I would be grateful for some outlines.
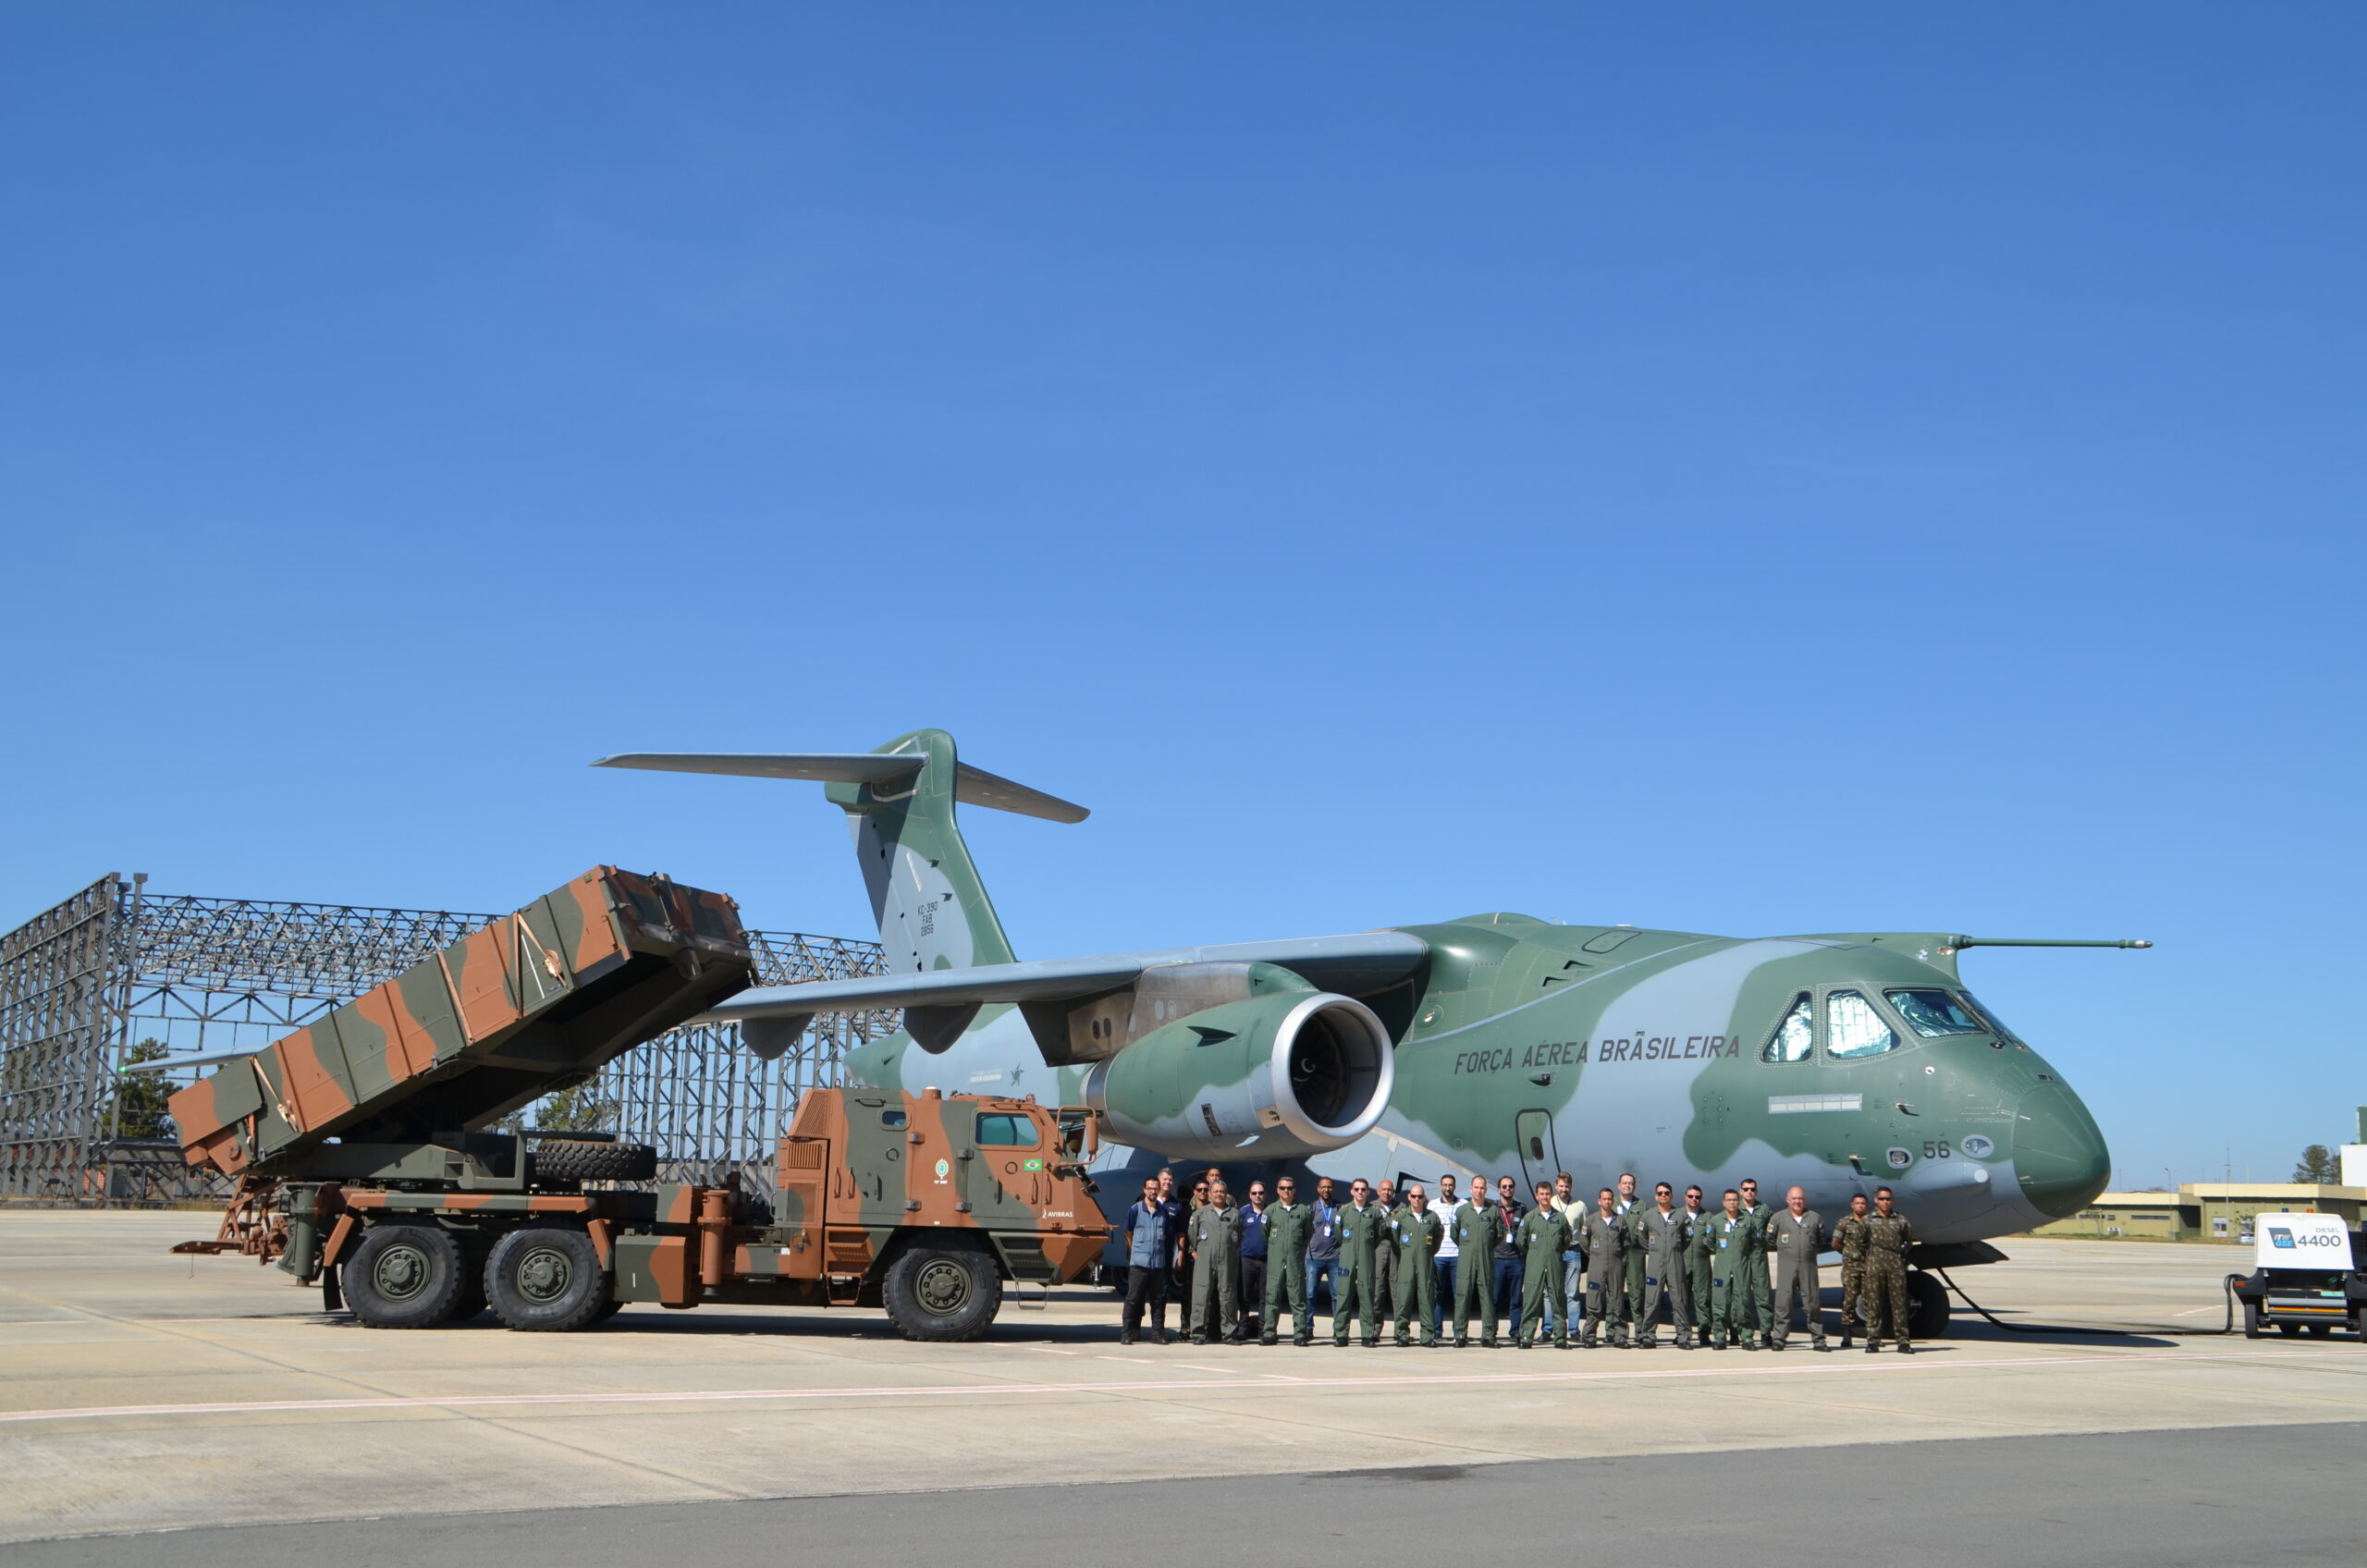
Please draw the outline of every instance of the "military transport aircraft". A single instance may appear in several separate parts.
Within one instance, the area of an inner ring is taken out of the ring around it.
[[[1430,1179],[1444,1171],[1521,1174],[1527,1186],[1566,1169],[1585,1194],[1627,1172],[1717,1193],[1749,1175],[1772,1195],[1796,1183],[1830,1217],[1855,1193],[1890,1184],[1917,1226],[1922,1267],[1962,1267],[2001,1256],[1981,1242],[2076,1212],[2105,1187],[2111,1162],[2098,1125],[2058,1072],[1961,985],[1956,955],[1971,946],[2150,947],[2145,941],[2049,941],[1894,932],[1739,938],[1618,925],[1565,925],[1503,912],[1364,933],[1025,962],[1016,960],[957,827],[957,802],[1078,823],[1086,810],[961,763],[948,733],[923,729],[865,754],[623,753],[596,766],[820,781],[849,818],[890,973],[747,991],[715,1009],[760,1056],[779,1055],[819,1011],[902,1008],[905,1027],[849,1057],[849,1080],[886,1087],[999,1093],[1098,1108],[1110,1138],[1094,1168],[1105,1175],[1183,1158],[1248,1171]],[[1945,1321],[1946,1299],[1938,1280],[1911,1275],[1919,1332]],[[1105,1204],[1127,1205],[1138,1182],[1104,1181]]]

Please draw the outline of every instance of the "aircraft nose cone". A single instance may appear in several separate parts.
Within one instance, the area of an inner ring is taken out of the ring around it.
[[[2018,1105],[2014,1145],[2014,1166],[2023,1196],[2050,1218],[2063,1218],[2077,1213],[2105,1189],[2110,1176],[2110,1156],[2101,1131],[2079,1097],[2061,1085],[2048,1083],[2028,1092]]]

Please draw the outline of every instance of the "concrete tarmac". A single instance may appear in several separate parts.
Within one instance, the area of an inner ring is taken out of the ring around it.
[[[2103,1568],[2218,1568],[2236,1562],[2349,1568],[2367,1558],[2367,1505],[2352,1480],[2367,1452],[2367,1424],[2347,1424],[1827,1447],[1784,1453],[1719,1453],[1356,1470],[1140,1483],[1076,1484],[901,1495],[584,1508],[273,1525],[51,1541],[10,1548],[12,1568],[247,1568],[255,1562],[334,1562],[358,1568],[635,1568],[670,1562],[961,1562],[967,1568],[1036,1568],[1049,1558],[1115,1558],[1137,1568],[1284,1561],[1309,1568],[1371,1568],[1378,1562],[1611,1561],[1699,1568],[1800,1557],[1909,1563],[2084,1564]],[[1090,1466],[1044,1432],[1049,1463]]]
[[[2020,1464],[2032,1440],[2068,1434],[2188,1432],[2198,1457],[2178,1486],[2242,1508],[2269,1455],[2310,1452],[2311,1434],[2355,1457],[2367,1395],[2367,1353],[2355,1341],[2195,1337],[2222,1319],[2219,1277],[2243,1260],[2236,1249],[2011,1239],[2012,1262],[1969,1271],[1957,1281],[2006,1320],[2107,1329],[2103,1334],[2005,1333],[1968,1317],[1916,1356],[1768,1353],[1118,1346],[1115,1303],[1100,1292],[1062,1292],[1042,1311],[1009,1306],[988,1340],[963,1347],[910,1344],[870,1311],[631,1308],[591,1334],[521,1335],[480,1323],[423,1333],[376,1333],[320,1311],[318,1295],[243,1260],[169,1256],[171,1242],[210,1232],[209,1216],[0,1211],[0,1540],[400,1516],[402,1538],[443,1529],[423,1516],[600,1506],[619,1531],[645,1507],[685,1504],[662,1517],[766,1517],[751,1500],[1038,1487],[1049,1478],[1120,1482],[1231,1475],[1285,1488],[1308,1473],[1402,1469],[1413,1493],[1422,1474],[1469,1471],[1465,1486],[1499,1486],[1543,1460],[1562,1488],[1600,1470],[1568,1461],[1749,1452],[1748,1475],[1773,1452],[1830,1448],[1812,1473],[1846,1488],[1866,1462],[1838,1456],[1848,1445],[1919,1443],[2004,1476]],[[2296,1429],[2297,1449],[2238,1427]],[[1312,1514],[1291,1526],[1319,1544],[1327,1526]],[[916,1501],[895,1507],[922,1521],[947,1511]],[[377,1532],[338,1525],[327,1533],[352,1543]],[[1124,1533],[1113,1514],[1092,1534]]]

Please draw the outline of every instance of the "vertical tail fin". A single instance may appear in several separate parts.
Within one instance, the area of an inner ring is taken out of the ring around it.
[[[1085,820],[1085,809],[959,762],[953,737],[939,729],[922,729],[906,734],[868,753],[624,753],[599,759],[597,766],[825,781],[828,797],[847,815],[890,971],[906,973],[1013,962],[1014,956],[958,827],[955,804],[969,803],[1071,823]]]

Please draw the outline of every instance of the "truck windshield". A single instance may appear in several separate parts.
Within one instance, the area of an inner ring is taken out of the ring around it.
[[[1948,992],[1936,988],[1886,989],[1885,996],[1912,1029],[1926,1039],[1953,1035],[1976,1035],[1989,1032],[1986,1025]]]
[[[1031,1119],[1019,1115],[1005,1113],[983,1113],[977,1119],[977,1142],[981,1145],[1000,1146],[1034,1147],[1038,1142],[1036,1130]]]

